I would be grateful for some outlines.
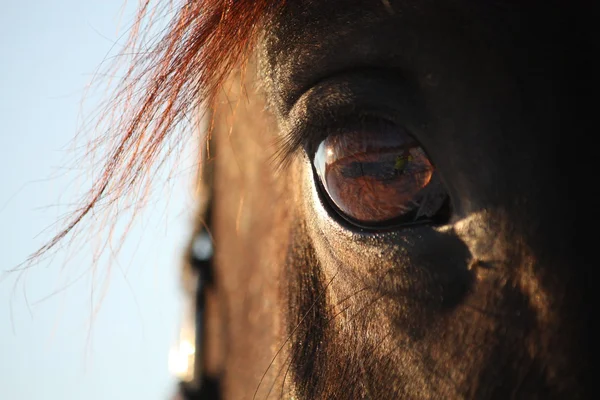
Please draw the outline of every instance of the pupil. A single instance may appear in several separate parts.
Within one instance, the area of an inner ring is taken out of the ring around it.
[[[345,178],[349,178],[354,179],[364,177],[371,177],[380,181],[393,180],[400,174],[396,168],[394,163],[389,161],[381,162],[355,162],[346,163],[341,169],[341,175]]]

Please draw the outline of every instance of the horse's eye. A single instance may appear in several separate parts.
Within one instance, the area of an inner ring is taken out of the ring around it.
[[[338,212],[347,220],[357,225],[377,227],[410,223],[418,221],[428,221],[438,213],[447,199],[447,194],[436,173],[435,169],[424,150],[417,141],[400,128],[394,127],[374,133],[368,130],[332,135],[320,143],[314,158],[314,166],[325,191]]]

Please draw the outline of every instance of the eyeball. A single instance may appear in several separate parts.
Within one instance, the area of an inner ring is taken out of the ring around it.
[[[378,226],[418,221],[432,217],[441,209],[448,195],[436,174],[435,168],[421,145],[402,128],[388,127],[379,131],[360,130],[331,135],[321,142],[314,156],[313,163],[321,185],[330,201],[344,218],[359,225]]]

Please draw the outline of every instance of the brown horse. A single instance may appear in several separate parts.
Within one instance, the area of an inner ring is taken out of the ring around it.
[[[389,399],[586,398],[589,394],[589,247],[576,250],[582,186],[573,182],[586,173],[584,150],[588,99],[583,96],[590,70],[591,9],[557,2],[438,0],[262,0],[228,1],[187,1],[153,51],[140,54],[126,81],[132,84],[123,93],[140,95],[114,127],[121,133],[88,205],[74,220],[75,226],[115,182],[135,185],[183,114],[202,101],[210,108],[209,148],[201,185],[212,206],[200,207],[197,234],[204,230],[208,219],[214,246],[212,285],[206,289],[201,367],[222,398]]]

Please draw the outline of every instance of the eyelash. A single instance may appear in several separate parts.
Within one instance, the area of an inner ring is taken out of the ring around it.
[[[316,115],[313,115],[310,123],[303,121],[297,124],[282,136],[275,144],[275,152],[272,160],[277,169],[285,169],[293,160],[298,153],[303,150],[309,159],[312,159],[319,144],[328,137],[334,135],[343,135],[352,130],[360,130],[376,132],[380,130],[385,126],[395,125],[390,120],[377,114],[377,112],[367,111],[363,111],[358,113],[354,110],[354,115],[349,115],[343,110],[339,114],[325,112],[328,121],[324,121]]]
[[[275,144],[275,152],[272,160],[276,168],[285,168],[303,149],[310,160],[322,140],[331,135],[343,134],[353,129],[364,129],[369,128],[375,132],[382,124],[386,126],[400,126],[413,132],[426,121],[423,103],[417,86],[411,84],[406,71],[373,67],[367,67],[338,72],[327,78],[322,78],[293,101],[284,117],[284,133]]]

